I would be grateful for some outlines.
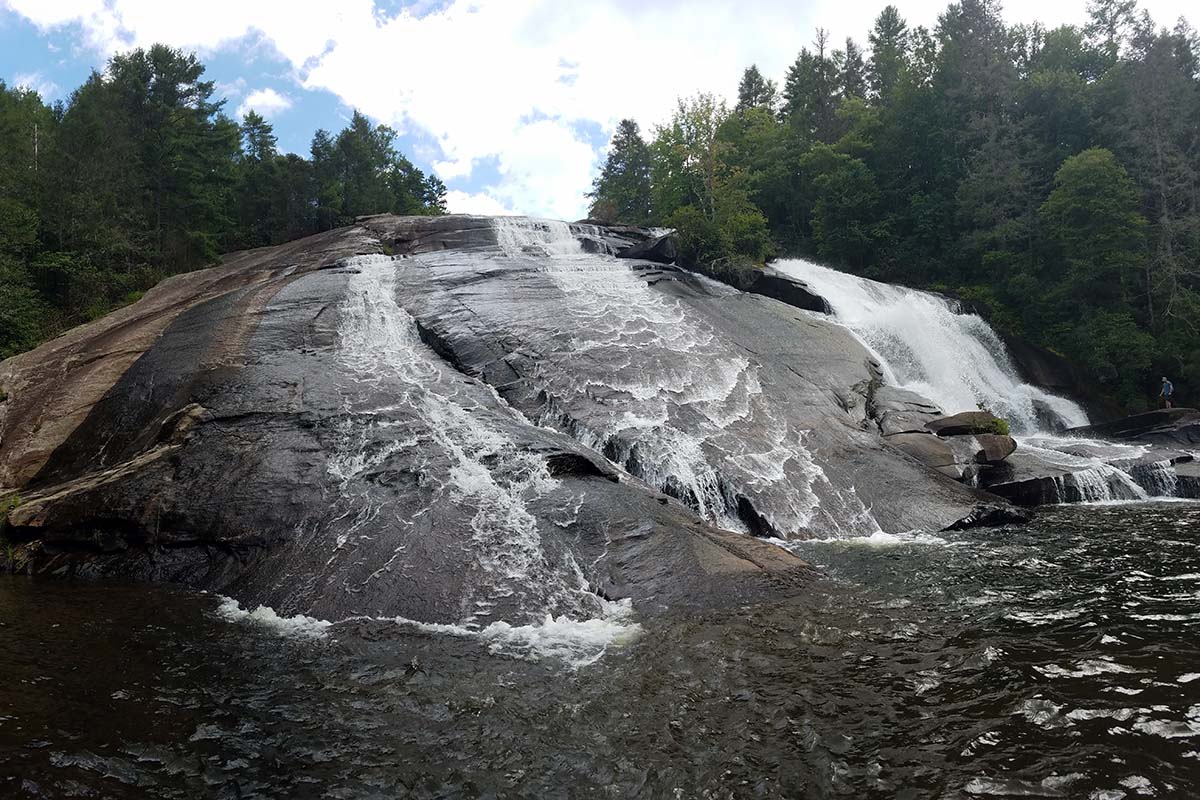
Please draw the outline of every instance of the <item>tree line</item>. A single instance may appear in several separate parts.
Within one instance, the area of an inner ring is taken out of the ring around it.
[[[883,8],[862,47],[852,39],[836,48],[823,30],[798,55],[779,85],[752,65],[743,74],[734,108],[708,93],[680,100],[673,116],[645,139],[634,121],[621,121],[591,195],[593,217],[676,227],[684,257],[731,278],[777,254],[813,257],[864,276],[950,293],[980,309],[994,325],[1057,351],[1086,368],[1131,411],[1147,405],[1161,373],[1177,378],[1185,401],[1200,402],[1200,333],[1200,40],[1185,20],[1164,28],[1129,0],[1093,0],[1083,25],[1006,25],[995,0],[964,0],[950,5],[932,30],[908,25],[894,6]]]
[[[395,149],[395,132],[355,112],[347,127],[335,135],[319,129],[313,137],[309,158],[279,152],[272,126],[256,112],[247,113],[241,123],[229,118],[196,56],[159,45],[114,56],[103,71],[95,72],[63,102],[47,106],[36,92],[0,83],[0,359],[20,352],[61,331],[132,300],[166,275],[211,265],[221,252],[273,244],[350,223],[356,216],[369,213],[433,214],[445,212],[445,187],[437,177],[426,175]]]

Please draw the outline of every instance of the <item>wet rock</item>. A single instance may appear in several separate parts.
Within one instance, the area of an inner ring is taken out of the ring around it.
[[[1177,496],[1192,499],[1200,499],[1200,463],[1193,461],[1176,465],[1175,467]]]
[[[997,527],[1007,525],[1018,525],[1028,523],[1033,515],[1025,509],[1004,504],[984,503],[975,507],[969,515],[944,529],[950,531],[966,530],[984,527]]]
[[[868,413],[874,419],[885,436],[903,433],[927,433],[927,423],[944,415],[944,411],[931,401],[916,392],[889,386],[880,386],[871,393],[868,404]]]
[[[1200,444],[1200,410],[1189,408],[1172,408],[1155,410],[1121,418],[1111,422],[1072,429],[1068,433],[1075,435],[1135,441],[1165,447],[1187,447]]]
[[[1017,443],[1011,436],[994,434],[979,434],[974,437],[979,449],[975,459],[980,463],[994,465],[1006,460],[1017,448]]]
[[[1080,404],[1092,419],[1112,420],[1121,416],[1120,408],[1107,394],[1107,390],[1078,366],[1054,352],[1034,344],[1016,335],[998,331],[1011,359],[1022,379],[1057,395],[1068,398]],[[1059,416],[1048,408],[1038,408],[1035,401],[1035,407],[1044,430],[1058,432],[1056,425]]]
[[[673,231],[648,241],[631,246],[616,253],[618,258],[647,260],[657,263],[674,264],[678,254],[678,235]]]
[[[941,437],[995,433],[1003,422],[989,412],[983,411],[968,411],[932,420],[925,425],[926,429]]]
[[[963,481],[970,478],[969,465],[973,463],[973,456],[963,460],[961,453],[957,453],[949,440],[943,439],[928,433],[899,433],[886,436],[885,441],[916,459],[921,463],[957,481]]]
[[[635,261],[602,260],[591,275],[574,259],[561,270],[534,246],[505,249],[489,219],[452,214],[441,218],[370,217],[356,225],[277,247],[232,254],[218,267],[167,280],[137,303],[0,365],[0,382],[11,398],[0,406],[0,497],[19,489],[23,503],[9,515],[9,531],[31,572],[173,581],[231,595],[243,603],[331,619],[363,614],[450,623],[473,613],[512,620],[537,619],[582,597],[632,598],[639,609],[748,602],[800,590],[812,572],[787,550],[721,527],[732,525],[763,534],[802,537],[872,520],[888,530],[938,529],[969,516],[981,497],[884,443],[862,410],[879,377],[865,349],[843,328],[781,302]],[[575,224],[570,234],[612,253],[635,242],[635,233]],[[919,400],[876,390],[877,401],[903,413],[925,413]]]

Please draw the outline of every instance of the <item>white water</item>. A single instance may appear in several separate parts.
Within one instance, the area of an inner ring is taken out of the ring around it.
[[[523,625],[513,625],[503,621],[492,622],[485,627],[469,627],[458,624],[427,623],[404,618],[351,617],[341,622],[368,620],[389,623],[430,634],[460,637],[480,641],[492,653],[534,661],[546,658],[557,659],[576,669],[595,663],[612,647],[629,643],[641,634],[641,626],[632,620],[632,607],[629,601],[607,603],[602,616],[581,620],[547,614],[539,622]],[[324,639],[336,630],[336,623],[303,615],[283,617],[267,606],[260,605],[252,611],[246,610],[233,598],[220,596],[215,614],[228,622],[257,625],[283,637],[305,639]]]
[[[547,257],[539,267],[563,294],[565,312],[574,321],[568,331],[546,331],[546,339],[556,345],[541,363],[540,387],[547,397],[542,423],[566,428],[584,444],[611,457],[660,490],[684,499],[706,518],[731,529],[745,530],[737,512],[739,494],[754,500],[755,508],[776,530],[786,535],[809,528],[846,535],[870,535],[881,528],[851,488],[834,488],[805,445],[806,431],[796,428],[764,398],[758,366],[741,351],[727,345],[706,322],[669,294],[651,288],[627,261],[583,252],[577,233],[589,232],[555,221],[507,217],[494,220],[498,245],[507,258]],[[565,414],[563,407],[600,395],[604,401],[589,405],[585,424]]]
[[[592,650],[599,639],[616,637],[626,625],[613,604],[588,591],[587,580],[569,553],[553,560],[544,551],[538,519],[531,507],[559,487],[541,456],[520,447],[505,433],[506,416],[519,425],[519,418],[490,388],[458,375],[421,341],[414,320],[396,301],[396,273],[405,264],[386,256],[362,256],[347,260],[346,266],[353,269],[338,330],[341,362],[353,377],[343,386],[347,415],[344,446],[329,465],[329,474],[340,483],[343,496],[356,498],[357,513],[330,558],[354,559],[356,543],[375,535],[382,521],[401,530],[414,524],[391,509],[373,506],[371,489],[363,489],[359,478],[400,453],[416,460],[431,492],[431,507],[448,507],[471,514],[471,541],[463,543],[479,569],[471,584],[475,594],[474,611],[465,618],[444,624],[464,632],[492,631],[488,638],[527,640],[531,649],[562,650],[561,640],[575,630]],[[491,616],[494,599],[516,599],[525,615],[515,622],[480,620]],[[406,545],[399,545],[393,560],[401,555]]]
[[[872,281],[801,260],[776,261],[774,268],[802,281],[830,304],[835,320],[848,328],[878,358],[887,384],[912,390],[933,401],[948,414],[984,408],[1009,421],[1022,451],[1069,472],[1056,480],[1059,498],[1078,497],[1084,502],[1135,500],[1174,495],[1178,476],[1169,462],[1139,464],[1126,471],[1107,462],[1131,461],[1147,454],[1147,447],[1064,437],[1042,431],[1048,421],[1063,429],[1088,425],[1088,416],[1077,404],[1022,381],[997,333],[979,315],[959,313],[954,303],[938,295]]]
[[[1015,433],[1031,434],[1041,430],[1037,405],[1053,413],[1065,428],[1088,425],[1088,416],[1077,404],[1021,381],[997,333],[978,315],[957,313],[954,303],[937,295],[873,281],[800,260],[784,260],[772,264],[777,270],[803,281],[830,303],[836,320],[851,329],[880,360],[888,384],[917,391],[949,413],[985,407],[1010,422]]]

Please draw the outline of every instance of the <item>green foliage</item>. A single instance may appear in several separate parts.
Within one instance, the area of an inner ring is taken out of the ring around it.
[[[642,138],[637,122],[626,118],[619,123],[603,168],[595,180],[590,195],[591,201],[590,214],[594,219],[632,224],[645,224],[651,218],[651,183],[650,176],[651,162],[649,148]]]
[[[113,56],[103,73],[95,72],[62,104],[48,108],[36,93],[0,85],[0,359],[22,352],[71,325],[101,316],[120,304],[137,301],[145,290],[169,274],[207,266],[226,250],[275,244],[351,222],[356,215],[372,213],[444,214],[446,187],[435,177],[427,176],[393,148],[395,133],[356,113],[348,128],[334,137],[320,130],[314,138],[312,160],[278,152],[273,128],[262,116],[250,111],[240,125],[227,117],[196,56],[159,45]]]
[[[1139,212],[1139,199],[1135,185],[1110,151],[1094,147],[1068,158],[1055,175],[1055,188],[1040,209],[1047,236],[1058,248],[1060,257],[1066,265],[1070,294],[1079,302],[1099,308],[1117,308],[1127,302],[1144,259],[1146,221]]]
[[[776,252],[819,258],[863,275],[919,287],[948,286],[997,325],[1074,360],[1129,409],[1144,407],[1162,373],[1174,377],[1184,398],[1200,392],[1200,160],[1200,38],[1185,21],[1168,30],[1137,14],[1132,0],[1095,0],[1081,25],[1052,28],[1006,25],[995,0],[965,0],[949,5],[932,30],[908,25],[894,6],[884,7],[867,36],[870,56],[864,60],[854,40],[835,51],[821,29],[787,69],[778,108],[771,101],[771,79],[752,66],[743,73],[734,114],[708,94],[681,101],[669,123],[655,130],[649,145],[651,221],[679,228],[684,259],[731,274]]]

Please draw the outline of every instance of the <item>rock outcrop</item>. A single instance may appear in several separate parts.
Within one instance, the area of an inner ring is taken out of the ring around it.
[[[664,264],[674,264],[678,254],[678,235],[671,232],[621,250],[615,254],[620,258],[644,260]]]
[[[943,437],[995,433],[1004,429],[1004,423],[988,411],[965,411],[931,420],[925,425],[928,430],[938,436]]]
[[[28,571],[170,580],[231,594],[243,603],[332,618],[364,613],[442,622],[535,619],[547,613],[587,616],[614,599],[630,598],[643,610],[686,603],[734,603],[794,590],[809,572],[799,558],[745,533],[790,537],[937,528],[1003,519],[1005,503],[954,482],[890,445],[868,421],[869,396],[894,414],[919,411],[920,401],[881,391],[869,355],[846,330],[769,298],[735,290],[652,262],[581,255],[619,253],[647,235],[584,224],[523,223],[474,217],[409,218],[384,216],[286,245],[230,255],[221,266],[167,280],[137,303],[0,365],[0,495],[21,498],[5,523]],[[558,255],[564,235],[580,242],[580,255]]]
[[[1155,410],[1121,418],[1110,422],[1072,429],[1068,433],[1072,435],[1097,437],[1139,442],[1158,446],[1175,447],[1191,447],[1200,444],[1200,410],[1189,408],[1172,408]]]

